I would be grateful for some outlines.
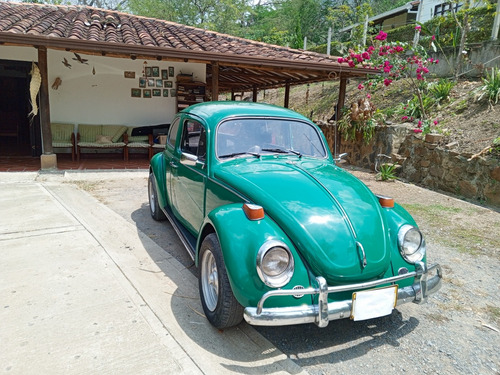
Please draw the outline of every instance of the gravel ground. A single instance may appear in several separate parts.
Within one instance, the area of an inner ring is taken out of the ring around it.
[[[421,374],[500,374],[500,302],[499,298],[500,240],[500,213],[412,185],[399,182],[378,182],[372,173],[346,168],[352,173],[363,180],[374,192],[391,196],[408,209],[418,222],[428,244],[428,263],[440,263],[444,271],[444,286],[423,305],[408,304],[400,306],[388,317],[358,322],[343,320],[331,322],[326,328],[321,329],[312,324],[287,327],[258,327],[257,330],[299,365],[312,374],[392,374],[396,373]],[[151,219],[147,200],[147,179],[142,175],[136,178],[76,183],[92,194],[148,235],[186,266],[193,265],[168,222],[158,223]]]

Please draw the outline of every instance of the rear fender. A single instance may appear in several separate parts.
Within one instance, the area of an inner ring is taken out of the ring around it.
[[[281,289],[290,289],[298,285],[309,288],[310,282],[307,270],[297,252],[293,244],[273,220],[266,215],[263,219],[254,221],[248,219],[243,210],[240,202],[219,207],[208,214],[203,226],[211,225],[215,230],[220,243],[226,268],[231,286],[234,294],[239,303],[244,306],[255,306],[264,293],[274,289],[265,285],[258,276],[256,263],[258,250],[268,240],[278,240],[284,242],[290,249],[294,258],[295,268],[291,281]],[[297,299],[291,296],[272,299],[265,303],[267,307],[294,306],[306,303],[311,303],[311,299],[307,296]],[[197,248],[196,261],[198,266],[198,251],[201,245],[202,238],[200,238]]]
[[[163,208],[167,206],[167,201],[166,178],[166,164],[165,159],[163,153],[157,153],[151,158],[150,165],[150,173],[152,172],[155,177],[156,186],[157,190],[157,197],[159,204],[159,206]]]

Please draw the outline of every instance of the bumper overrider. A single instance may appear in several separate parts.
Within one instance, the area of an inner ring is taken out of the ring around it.
[[[250,324],[264,326],[275,326],[314,323],[321,327],[326,327],[329,321],[351,317],[352,300],[337,301],[328,303],[328,295],[332,293],[350,291],[357,291],[372,288],[383,285],[392,284],[404,279],[415,278],[413,285],[398,289],[397,296],[397,305],[412,302],[420,304],[425,303],[428,296],[439,290],[441,286],[442,272],[440,265],[436,264],[428,267],[422,262],[416,262],[415,271],[393,277],[362,283],[339,286],[328,286],[325,279],[321,276],[317,277],[318,288],[308,288],[297,290],[284,290],[280,289],[267,292],[262,297],[256,307],[246,307],[244,313],[244,318]],[[270,297],[297,295],[318,295],[318,304],[288,307],[264,308],[264,302]]]

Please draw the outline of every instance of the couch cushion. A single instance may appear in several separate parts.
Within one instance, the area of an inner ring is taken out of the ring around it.
[[[98,135],[103,134],[102,129],[102,125],[97,125],[79,124],[78,127],[78,132],[80,135],[80,139],[79,143],[95,143],[97,136]]]
[[[51,127],[52,139],[53,143],[60,143],[62,142],[67,143],[67,142],[71,143],[71,136],[74,132],[74,126],[73,124],[65,123],[51,123]]]

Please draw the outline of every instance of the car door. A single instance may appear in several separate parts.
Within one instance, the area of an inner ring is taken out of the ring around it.
[[[176,217],[195,237],[204,219],[205,193],[205,188],[207,177],[206,154],[207,150],[206,141],[206,131],[203,125],[198,121],[188,118],[183,118],[181,125],[180,142],[177,146],[176,157],[172,159],[170,165],[172,169],[171,187],[172,207],[173,212]]]

